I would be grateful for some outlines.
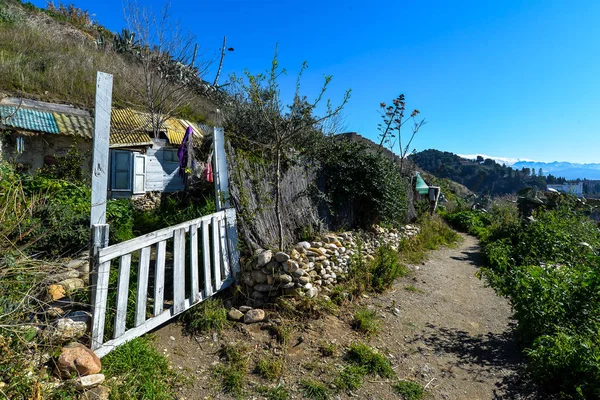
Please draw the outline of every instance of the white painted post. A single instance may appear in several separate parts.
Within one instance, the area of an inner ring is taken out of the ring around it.
[[[225,218],[227,242],[227,247],[229,259],[229,263],[231,270],[232,277],[236,280],[239,278],[240,268],[240,260],[238,245],[238,236],[237,229],[236,212],[234,208],[230,208],[225,211]]]
[[[108,177],[110,122],[111,114],[112,94],[113,76],[102,72],[97,72],[96,99],[94,121],[93,154],[91,215],[90,226],[106,223],[106,205]]]
[[[214,160],[213,164],[216,201],[217,212],[230,207],[229,191],[228,184],[228,174],[227,170],[225,148],[224,129],[215,127],[213,132],[214,150]]]

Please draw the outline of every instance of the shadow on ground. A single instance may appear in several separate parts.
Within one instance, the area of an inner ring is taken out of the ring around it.
[[[526,399],[535,400],[548,399],[547,395],[541,394],[534,383],[529,380],[525,371],[525,362],[521,350],[516,343],[514,337],[514,325],[509,326],[507,330],[500,334],[490,334],[473,336],[465,331],[436,326],[428,323],[427,327],[432,331],[424,333],[419,339],[428,346],[437,356],[450,353],[456,356],[458,360],[455,367],[474,372],[473,380],[477,380],[482,374],[504,375],[503,380],[497,384],[497,389],[494,390],[494,399]]]

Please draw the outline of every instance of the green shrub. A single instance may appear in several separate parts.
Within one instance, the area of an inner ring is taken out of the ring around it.
[[[350,391],[359,389],[363,383],[363,378],[367,373],[365,369],[359,366],[353,365],[343,367],[343,368],[333,382],[337,389],[344,391],[348,390]]]
[[[418,382],[402,380],[397,382],[394,386],[395,391],[402,396],[403,400],[419,400],[423,398],[424,394],[424,389]]]
[[[337,347],[336,343],[323,341],[319,346],[319,351],[323,357],[331,357],[336,355],[338,350],[337,351]]]
[[[395,374],[388,359],[364,343],[356,342],[351,344],[347,354],[347,359],[351,362],[359,367],[364,369],[367,373],[376,374],[384,378],[391,378],[395,376]]]
[[[382,292],[391,287],[397,278],[405,275],[408,271],[406,267],[401,264],[399,253],[389,246],[385,245],[377,248],[374,260],[370,263],[371,287],[375,292]]]
[[[352,324],[353,328],[369,336],[373,336],[380,331],[380,327],[379,319],[375,310],[364,309],[359,309],[354,315]]]

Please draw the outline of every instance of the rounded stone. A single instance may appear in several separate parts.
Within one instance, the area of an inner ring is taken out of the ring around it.
[[[244,323],[248,323],[247,324],[259,322],[264,320],[266,316],[265,311],[261,309],[252,309],[247,312],[244,316]]]
[[[290,259],[290,255],[289,255],[286,253],[280,251],[275,254],[275,258],[278,262],[282,263],[287,261]]]

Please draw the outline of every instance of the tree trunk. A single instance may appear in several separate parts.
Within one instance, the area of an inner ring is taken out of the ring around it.
[[[281,145],[278,139],[276,146],[276,159],[275,192],[276,197],[275,202],[275,211],[277,220],[279,241],[279,250],[283,250],[283,244],[284,240],[283,235],[283,227],[281,218],[280,207],[280,191],[281,170]]]

